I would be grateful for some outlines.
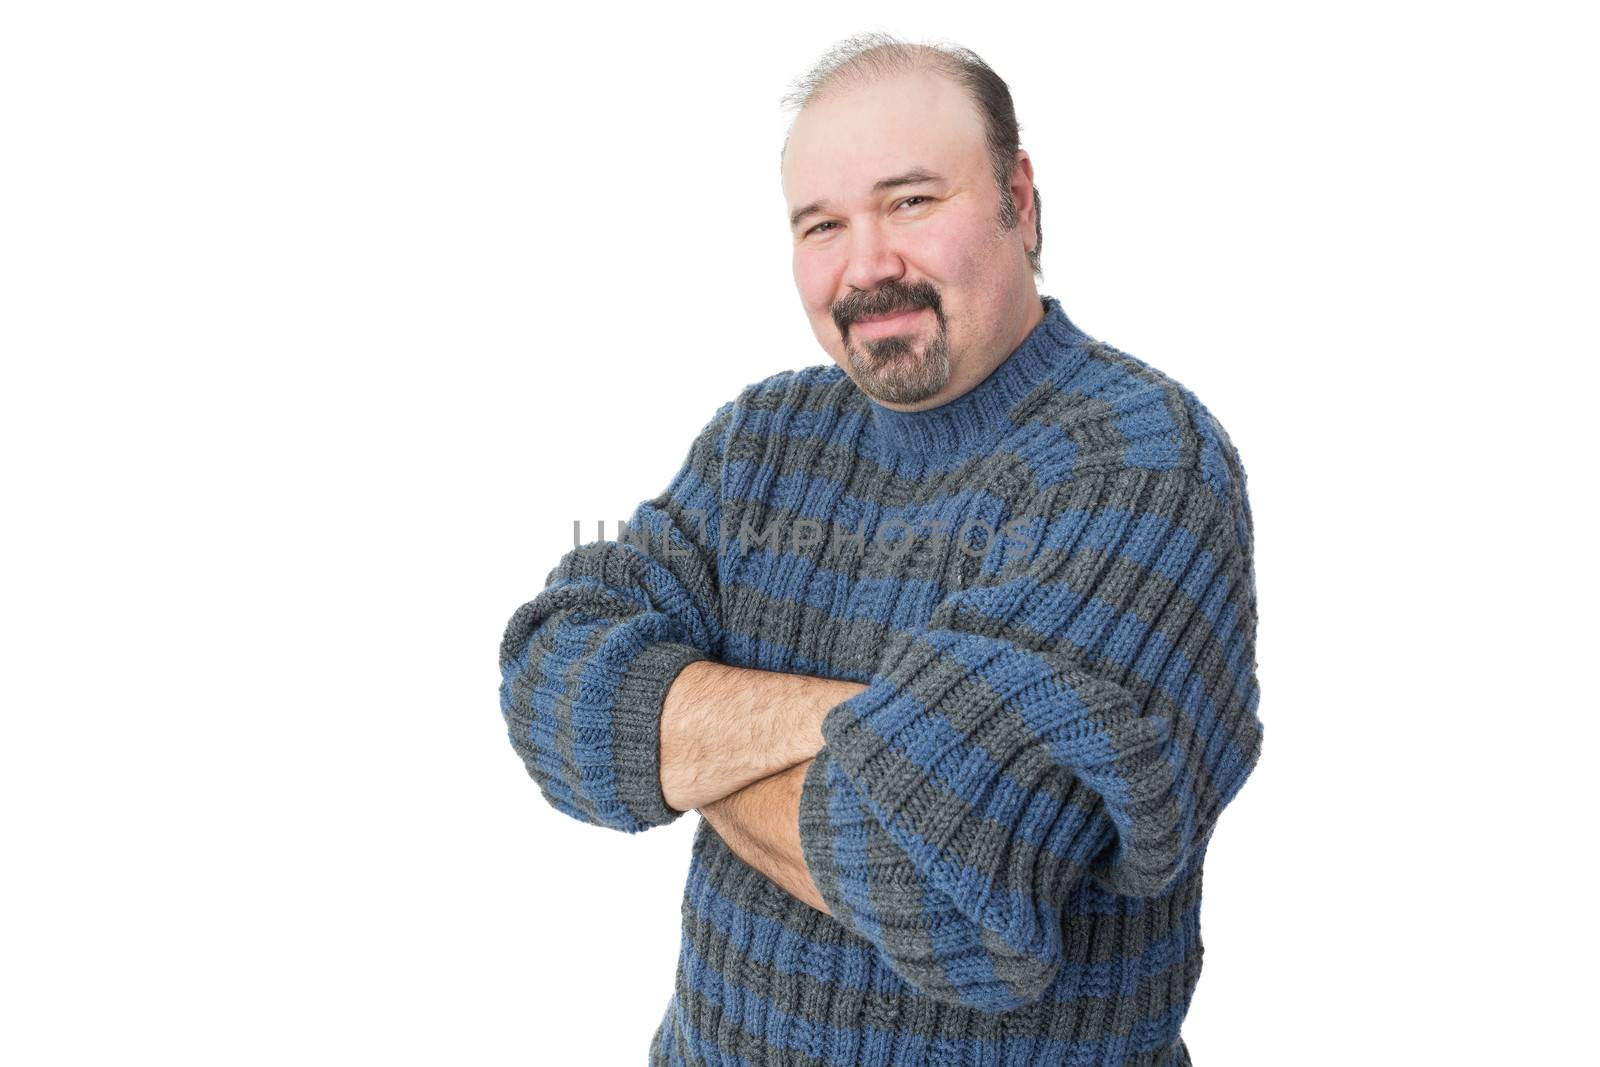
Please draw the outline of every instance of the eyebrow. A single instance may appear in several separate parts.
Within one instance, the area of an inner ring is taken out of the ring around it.
[[[902,186],[944,180],[939,176],[919,166],[902,174],[881,179],[874,184],[871,190],[875,193]],[[829,205],[827,200],[816,200],[798,209],[791,214],[790,221],[791,229],[797,226],[807,216],[825,211]]]

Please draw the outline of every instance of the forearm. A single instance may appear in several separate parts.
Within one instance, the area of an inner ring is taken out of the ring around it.
[[[804,777],[814,757],[750,785],[730,795],[702,806],[700,813],[735,854],[799,900],[826,914],[832,914],[813,882],[803,856],[799,832],[799,803]]]
[[[704,660],[689,664],[677,675],[668,691],[661,712],[659,757],[662,792],[667,804],[680,811],[698,808],[815,755],[824,746],[820,725],[830,709],[865,688],[858,683],[779,672],[733,667]]]

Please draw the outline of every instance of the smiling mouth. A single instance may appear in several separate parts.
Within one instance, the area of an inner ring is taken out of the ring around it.
[[[872,323],[881,322],[909,315],[921,310],[921,307],[898,310],[881,315],[868,317],[862,317],[855,320],[858,323]]]
[[[925,308],[904,309],[878,316],[856,319],[851,326],[852,330],[867,337],[877,337],[891,334],[905,327],[909,327],[911,323]]]

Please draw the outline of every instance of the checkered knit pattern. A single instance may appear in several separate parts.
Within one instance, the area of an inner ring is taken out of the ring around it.
[[[875,404],[835,365],[784,372],[748,387],[708,422],[665,492],[639,506],[622,536],[573,548],[510,622],[501,649],[501,706],[512,744],[549,804],[578,820],[631,833],[677,820],[660,793],[660,705],[677,672],[694,660],[860,681],[867,688],[828,711],[823,747],[804,777],[799,827],[806,864],[832,915],[799,901],[736,856],[703,819],[693,839],[676,984],[648,1053],[651,1065],[1183,1065],[1191,1061],[1179,1032],[1202,966],[1199,918],[1203,856],[1220,815],[1260,756],[1251,519],[1241,461],[1221,426],[1185,387],[1074,326],[1054,297],[1043,297],[1045,318],[987,380],[947,405],[909,414]]]

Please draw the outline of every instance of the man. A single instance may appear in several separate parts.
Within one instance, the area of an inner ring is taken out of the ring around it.
[[[623,539],[575,547],[510,623],[501,649],[502,703],[512,742],[551,805],[583,821],[636,833],[698,809],[676,986],[649,1052],[651,1064],[1189,1064],[1179,1030],[1200,972],[1200,867],[1217,818],[1259,759],[1252,534],[1242,466],[1226,434],[1192,394],[1145,364],[1085,334],[1035,284],[1042,231],[1032,173],[1005,84],[973,54],[870,36],[841,44],[800,85],[781,167],[798,293],[814,334],[835,365],[779,373],[717,410],[665,492],[638,507]]]

